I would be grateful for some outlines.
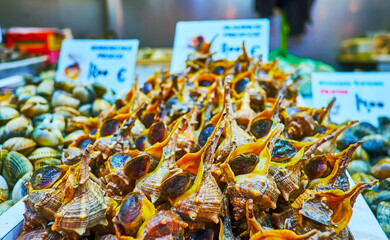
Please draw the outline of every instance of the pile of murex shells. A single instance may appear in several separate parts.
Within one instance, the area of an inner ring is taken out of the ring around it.
[[[280,71],[276,61],[265,63],[248,58],[245,48],[236,61],[212,60],[208,42],[201,50],[190,55],[187,62],[187,71],[181,74],[157,73],[148,79],[143,86],[134,85],[123,100],[119,100],[111,107],[85,123],[84,134],[63,150],[62,165],[41,167],[33,173],[27,185],[28,195],[24,202],[26,207],[24,230],[19,239],[29,239],[43,237],[50,239],[77,239],[86,236],[92,239],[283,239],[347,239],[349,234],[347,226],[352,214],[352,207],[358,194],[364,189],[373,186],[376,182],[360,183],[349,189],[346,169],[353,153],[362,143],[358,142],[335,155],[337,137],[355,122],[340,126],[329,124],[327,114],[332,104],[323,109],[296,107],[296,91],[292,77]]]

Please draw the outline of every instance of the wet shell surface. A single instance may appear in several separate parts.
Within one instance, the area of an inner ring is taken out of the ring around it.
[[[4,130],[3,136],[2,136],[4,140],[14,137],[29,137],[33,130],[33,127],[31,121],[27,118],[23,117],[19,117],[13,119],[6,124]]]
[[[35,128],[33,133],[32,136],[34,140],[35,141],[41,146],[53,147],[56,148],[63,144],[64,140],[61,131],[56,127],[52,125],[40,125]]]
[[[14,137],[9,139],[3,143],[3,148],[4,148],[10,151],[15,151],[21,153],[26,156],[34,150],[37,144],[32,139],[21,137]]]
[[[53,148],[49,147],[42,147],[35,149],[28,157],[28,159],[32,162],[34,162],[41,159],[50,158],[61,158],[61,153],[57,150]]]
[[[7,123],[9,121],[20,116],[19,112],[15,109],[10,107],[3,106],[1,107],[0,108],[0,124],[3,125]]]
[[[9,190],[8,185],[5,179],[0,174],[0,203],[4,202],[4,201],[8,200],[9,194]]]
[[[346,239],[346,230],[357,194],[363,191],[364,196],[371,200],[373,212],[385,214],[380,204],[388,201],[390,178],[372,166],[367,170],[367,164],[379,164],[377,169],[384,169],[387,163],[384,158],[390,148],[386,138],[369,137],[381,133],[382,129],[365,123],[348,130],[351,137],[340,143],[347,150],[334,155],[338,136],[356,122],[350,122],[342,126],[329,124],[328,114],[334,101],[322,109],[295,106],[297,93],[291,77],[280,70],[277,61],[264,62],[250,59],[243,45],[243,53],[234,61],[213,61],[210,45],[201,35],[192,39],[196,52],[187,59],[187,72],[173,74],[163,71],[158,72],[141,85],[135,79],[135,84],[122,99],[116,99],[113,91],[107,91],[97,82],[91,85],[72,82],[54,81],[54,72],[27,79],[27,85],[19,88],[11,98],[0,102],[0,106],[14,107],[23,117],[14,115],[4,119],[4,125],[0,126],[1,147],[7,147],[0,155],[3,164],[2,171],[10,196],[15,202],[29,192],[25,199],[24,230],[21,240],[34,236],[59,239],[262,239],[329,239],[333,238]],[[356,172],[352,178],[367,182],[349,190],[345,170],[353,157],[350,169]],[[366,138],[368,142],[353,158],[354,151],[361,143],[359,138]],[[22,138],[35,142],[37,146],[21,148]],[[75,58],[68,71],[80,71],[78,64]],[[387,151],[377,152],[382,146],[387,147]],[[382,179],[380,184],[372,175],[375,171],[375,177]],[[50,106],[47,112],[45,100]]]
[[[18,180],[23,177],[26,173],[31,172],[33,171],[33,167],[30,161],[23,155],[17,152],[13,151],[12,151],[7,154],[7,155],[4,161],[2,172],[3,177],[6,179],[9,186],[13,187]]]
[[[16,182],[14,188],[13,186],[12,194],[11,194],[13,202],[15,202],[15,203],[22,199],[23,197],[27,195],[28,191],[26,185],[26,184],[30,179],[32,175],[32,172],[27,172],[25,175]]]

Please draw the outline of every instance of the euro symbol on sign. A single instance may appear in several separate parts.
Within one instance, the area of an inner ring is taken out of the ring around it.
[[[126,69],[124,68],[120,68],[122,69],[119,69],[117,76],[118,81],[120,82],[124,82],[125,81],[125,77],[124,74],[126,71]]]

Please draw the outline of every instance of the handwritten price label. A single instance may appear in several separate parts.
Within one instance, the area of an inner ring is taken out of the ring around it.
[[[314,107],[324,107],[334,97],[336,97],[336,101],[332,109],[330,116],[332,121],[336,123],[341,123],[347,120],[353,120],[366,121],[376,125],[378,124],[377,119],[380,116],[386,116],[390,117],[390,73],[382,72],[368,72],[364,73],[356,72],[340,72],[336,73],[313,73],[312,76],[313,103]]]
[[[138,40],[63,40],[57,73],[57,80],[72,81],[78,81],[88,83],[97,81],[101,83],[109,89],[112,89],[118,92],[122,92],[131,88],[134,80],[134,76],[136,60],[139,42]]]
[[[185,70],[185,62],[188,55],[194,51],[194,46],[192,44],[193,39],[200,36],[207,42],[210,42],[214,38],[210,51],[215,54],[213,55],[213,59],[220,59],[225,58],[231,60],[235,60],[242,52],[242,42],[245,42],[247,53],[252,57],[258,58],[262,56],[264,61],[268,61],[269,43],[269,30],[270,28],[268,19],[243,19],[239,20],[223,20],[201,21],[192,21],[178,22],[176,27],[172,58],[171,67],[171,72],[179,72]]]

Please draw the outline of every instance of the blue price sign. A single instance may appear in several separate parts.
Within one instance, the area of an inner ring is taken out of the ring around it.
[[[352,120],[367,121],[377,126],[377,117],[384,116],[390,117],[390,99],[388,95],[390,91],[390,73],[386,72],[338,72],[336,73],[312,73],[312,79],[313,101],[314,107],[321,107],[326,106],[329,101],[334,97],[336,98],[335,104],[332,108],[330,118],[337,123],[341,123],[347,120]]]
[[[57,80],[88,82],[98,81],[108,88],[119,92],[130,89],[134,81],[135,69],[139,40],[65,40],[62,44],[57,73]]]
[[[242,42],[245,42],[246,50],[251,57],[257,58],[262,56],[263,61],[268,61],[269,43],[269,30],[270,28],[268,19],[241,19],[239,20],[223,20],[201,21],[192,21],[178,22],[176,27],[172,58],[171,67],[171,72],[179,72],[185,70],[185,62],[188,55],[194,51],[194,43],[199,42],[199,39],[209,42],[213,40],[210,51],[214,53],[213,58],[218,59],[225,58],[231,60],[236,59],[241,53]]]

